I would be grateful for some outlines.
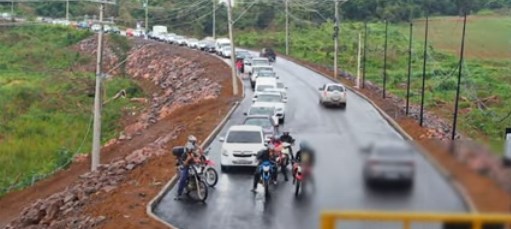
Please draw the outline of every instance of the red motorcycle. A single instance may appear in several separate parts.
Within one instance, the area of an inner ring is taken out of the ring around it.
[[[306,163],[294,163],[293,166],[293,183],[295,186],[295,196],[297,196],[301,193],[304,193],[305,187],[306,182],[307,184],[307,179],[308,179],[311,173],[310,168]]]
[[[216,170],[214,169],[215,163],[215,162],[209,159],[209,158],[205,156],[195,162],[199,165],[198,173],[204,178],[204,179],[209,187],[213,187],[217,184],[218,180],[218,174]]]

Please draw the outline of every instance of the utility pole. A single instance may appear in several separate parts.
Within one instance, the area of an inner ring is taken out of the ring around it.
[[[334,36],[334,51],[335,49],[334,58],[334,79],[337,79],[338,75],[338,56],[339,36],[339,0],[335,0],[335,7],[334,5],[335,11],[335,17]]]
[[[290,0],[285,0],[285,24],[286,22],[285,29],[285,33],[286,33],[285,37],[286,55],[289,55],[289,16],[288,1]]]
[[[360,73],[361,67],[361,48],[362,44],[361,39],[361,33],[359,33],[358,36],[358,44],[357,67],[357,76],[356,87],[359,88],[360,88],[360,77],[361,71]]]
[[[387,57],[388,39],[388,20],[386,20],[385,23],[385,36],[384,55],[384,60],[383,79],[383,91],[382,98],[385,99],[386,97],[386,90],[387,72]]]
[[[235,59],[236,54],[235,53],[234,41],[233,32],[233,25],[234,23],[232,19],[232,10],[231,1],[233,0],[227,0],[228,19],[228,23],[229,37],[231,45],[231,67],[232,73],[233,93],[235,95],[239,94],[238,93],[237,75]]]
[[[408,115],[409,113],[409,103],[410,91],[411,71],[412,53],[412,48],[413,30],[413,23],[414,22],[410,21],[409,36],[409,47],[408,65],[407,84],[406,103],[406,107],[405,114]]]
[[[146,34],[149,30],[148,25],[148,0],[144,0],[145,2],[144,1],[145,15],[145,28]]]
[[[66,21],[69,21],[69,0],[66,0]]]
[[[102,106],[101,95],[102,73],[102,53],[103,49],[102,45],[103,31],[103,19],[104,3],[101,3],[100,8],[99,21],[101,28],[98,34],[97,56],[96,69],[96,83],[95,87],[94,110],[93,138],[91,165],[91,170],[95,171],[100,163],[101,137],[101,112]]]
[[[15,0],[11,1],[11,21],[14,21],[15,20],[14,15],[14,1]]]
[[[453,122],[453,128],[451,138],[452,142],[452,146],[454,146],[454,142],[456,135],[457,122],[458,114],[459,99],[460,91],[460,86],[463,68],[464,55],[465,43],[466,27],[467,15],[467,11],[465,8],[464,16],[464,20],[462,37],[461,46],[460,56],[459,69],[458,79],[457,86],[456,94],[455,107]]]
[[[363,67],[362,84],[362,88],[365,88],[365,84],[366,68],[366,63],[367,59],[366,54],[367,46],[368,30],[367,21],[365,21],[364,26],[365,29],[364,34],[364,39],[363,56]]]
[[[421,97],[420,116],[420,122],[419,122],[421,127],[423,126],[424,100],[425,100],[424,96],[425,90],[426,67],[427,61],[427,48],[428,44],[429,24],[429,10],[427,10],[426,15],[425,35],[424,46],[424,51],[423,56],[424,54],[423,65],[423,73],[422,80]]]
[[[212,33],[213,39],[216,39],[216,1],[218,0],[213,0],[213,12],[212,29]]]

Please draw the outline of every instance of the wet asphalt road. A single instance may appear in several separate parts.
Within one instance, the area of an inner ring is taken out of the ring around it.
[[[188,229],[264,228],[281,229],[287,228],[308,229],[319,227],[319,215],[322,210],[371,210],[457,212],[465,211],[465,206],[455,191],[435,169],[417,152],[416,173],[414,187],[409,191],[394,189],[379,191],[369,190],[364,185],[362,177],[362,165],[365,155],[358,150],[372,141],[383,139],[402,141],[401,137],[379,114],[368,102],[350,92],[348,96],[348,104],[346,110],[324,108],[318,104],[319,97],[317,88],[330,80],[292,62],[280,58],[274,67],[281,80],[289,87],[285,126],[298,141],[306,138],[317,150],[317,166],[314,171],[316,182],[316,190],[299,199],[294,198],[294,186],[283,181],[283,177],[279,175],[279,185],[270,187],[272,197],[265,201],[261,186],[257,194],[251,193],[252,171],[246,169],[222,174],[218,164],[217,169],[220,174],[219,182],[215,188],[210,189],[206,205],[185,200],[179,201],[172,200],[176,193],[177,186],[165,196],[155,210],[156,214],[166,221],[179,228]],[[252,91],[249,86],[249,81],[245,80],[246,98],[211,145],[210,158],[220,163],[220,136],[224,136],[229,126],[242,123],[243,113],[250,107]],[[341,228],[399,228],[399,224],[340,223]],[[438,225],[413,225],[413,228],[438,228]]]

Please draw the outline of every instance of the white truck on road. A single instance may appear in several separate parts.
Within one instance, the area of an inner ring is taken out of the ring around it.
[[[215,44],[215,49],[217,53],[217,55],[222,56],[224,56],[224,53],[222,53],[225,47],[229,47],[231,43],[230,39],[226,38],[217,38]],[[230,51],[229,54],[230,56]]]

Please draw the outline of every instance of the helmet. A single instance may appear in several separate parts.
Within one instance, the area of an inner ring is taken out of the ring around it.
[[[275,146],[272,144],[268,144],[267,149],[269,150],[273,150],[271,151],[275,150]]]
[[[189,140],[187,141],[193,145],[195,145],[197,141],[197,138],[193,135],[189,135],[187,140]]]
[[[299,145],[300,148],[303,149],[309,149],[310,147],[310,146],[307,141],[301,141]]]

